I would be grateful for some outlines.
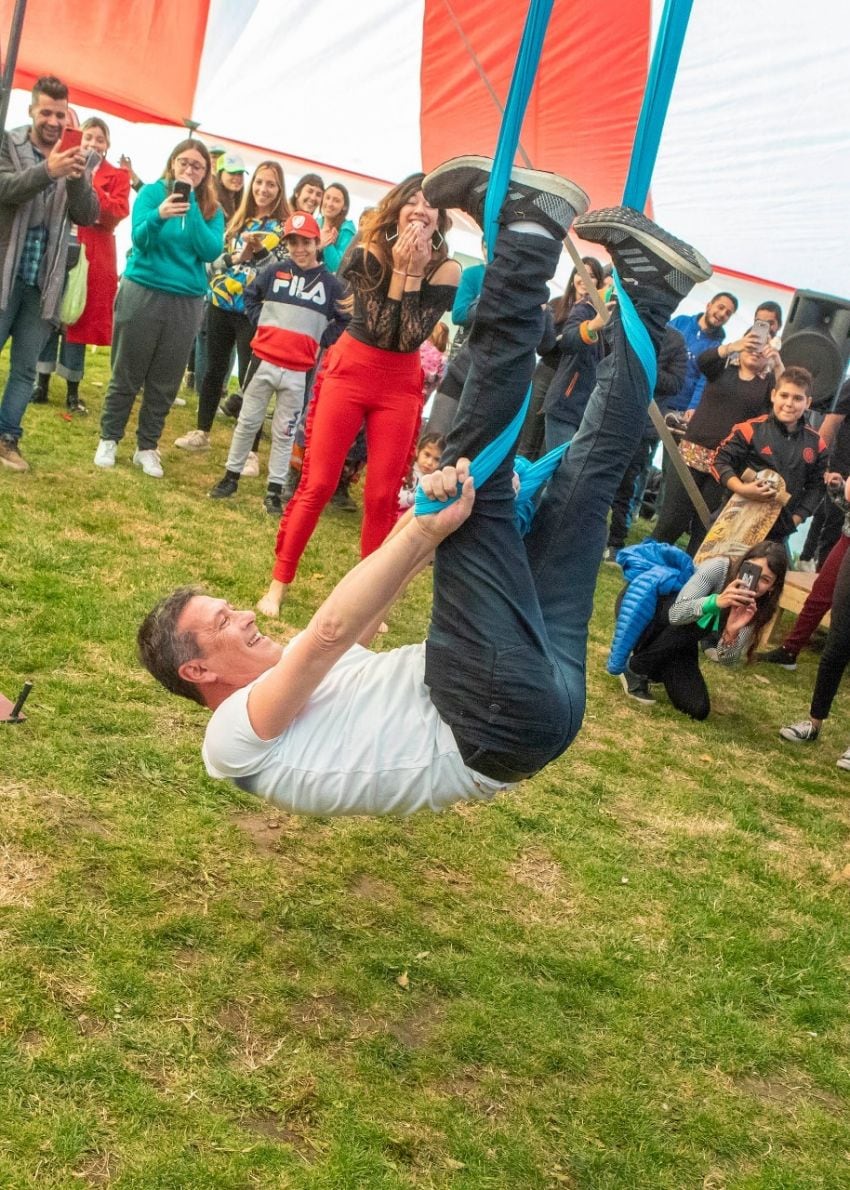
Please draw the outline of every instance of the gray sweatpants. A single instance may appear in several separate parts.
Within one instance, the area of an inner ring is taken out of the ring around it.
[[[257,433],[263,424],[270,401],[276,394],[276,401],[271,430],[271,444],[268,469],[268,482],[283,484],[288,470],[295,430],[303,405],[307,374],[279,367],[261,359],[254,370],[249,366],[250,379],[243,392],[243,404],[233,435],[226,465],[226,470],[241,474],[253,445]]]
[[[115,302],[112,353],[112,373],[106,395],[101,422],[101,438],[118,442],[122,438],[136,397],[140,389],[144,389],[138,422],[137,441],[139,450],[156,449],[169,411],[180,386],[192,343],[199,329],[203,313],[203,298],[173,294],[144,287],[126,278],[121,279]]]

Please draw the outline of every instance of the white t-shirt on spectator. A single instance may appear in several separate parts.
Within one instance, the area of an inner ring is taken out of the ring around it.
[[[439,718],[424,681],[425,645],[417,644],[377,654],[356,644],[337,663],[314,692],[307,705],[281,735],[270,741],[259,740],[250,723],[247,706],[249,692],[265,675],[228,697],[213,713],[207,727],[201,755],[211,777],[233,780],[246,791],[260,794],[287,812],[317,815],[407,815],[425,807],[438,812],[457,801],[488,800],[508,786],[473,772],[464,764],[449,727]]]

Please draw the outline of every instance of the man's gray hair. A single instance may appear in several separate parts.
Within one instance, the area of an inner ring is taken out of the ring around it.
[[[191,599],[203,593],[200,589],[192,587],[181,587],[159,601],[142,623],[137,633],[137,646],[139,659],[148,671],[168,690],[202,705],[206,705],[197,686],[179,675],[179,666],[201,655],[201,650],[194,633],[178,631],[177,624],[183,611]]]

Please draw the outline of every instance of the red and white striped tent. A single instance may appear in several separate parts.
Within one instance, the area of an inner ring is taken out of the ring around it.
[[[28,0],[15,86],[26,89],[42,73],[56,73],[70,85],[73,105],[172,129],[188,118],[199,122],[201,136],[245,146],[248,162],[270,154],[288,162],[287,178],[315,163],[327,177],[352,178],[365,203],[388,183],[459,152],[493,153],[504,99],[527,7],[526,0],[253,0],[81,0],[66,5]],[[850,121],[845,82],[850,52],[850,21],[844,0],[695,0],[652,186],[654,216],[699,246],[717,267],[745,287],[745,278],[839,293],[850,293],[850,248],[845,212],[850,184]],[[649,0],[557,0],[521,140],[534,165],[567,173],[587,188],[596,206],[620,199],[660,7]],[[6,37],[14,0],[0,0],[0,36]]]

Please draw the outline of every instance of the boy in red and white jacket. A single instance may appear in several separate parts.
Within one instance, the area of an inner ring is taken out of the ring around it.
[[[272,396],[277,396],[272,424],[268,487],[263,506],[272,515],[281,515],[281,494],[290,459],[294,431],[303,406],[307,375],[315,365],[322,337],[331,324],[345,325],[351,316],[342,309],[346,291],[342,283],[318,261],[320,230],[312,215],[298,211],[286,220],[283,239],[289,256],[266,265],[244,290],[245,312],[257,327],[252,343],[253,357],[247,372],[240,415],[232,439],[224,476],[209,493],[212,498],[228,498],[236,493],[240,477],[257,434],[263,424]]]

